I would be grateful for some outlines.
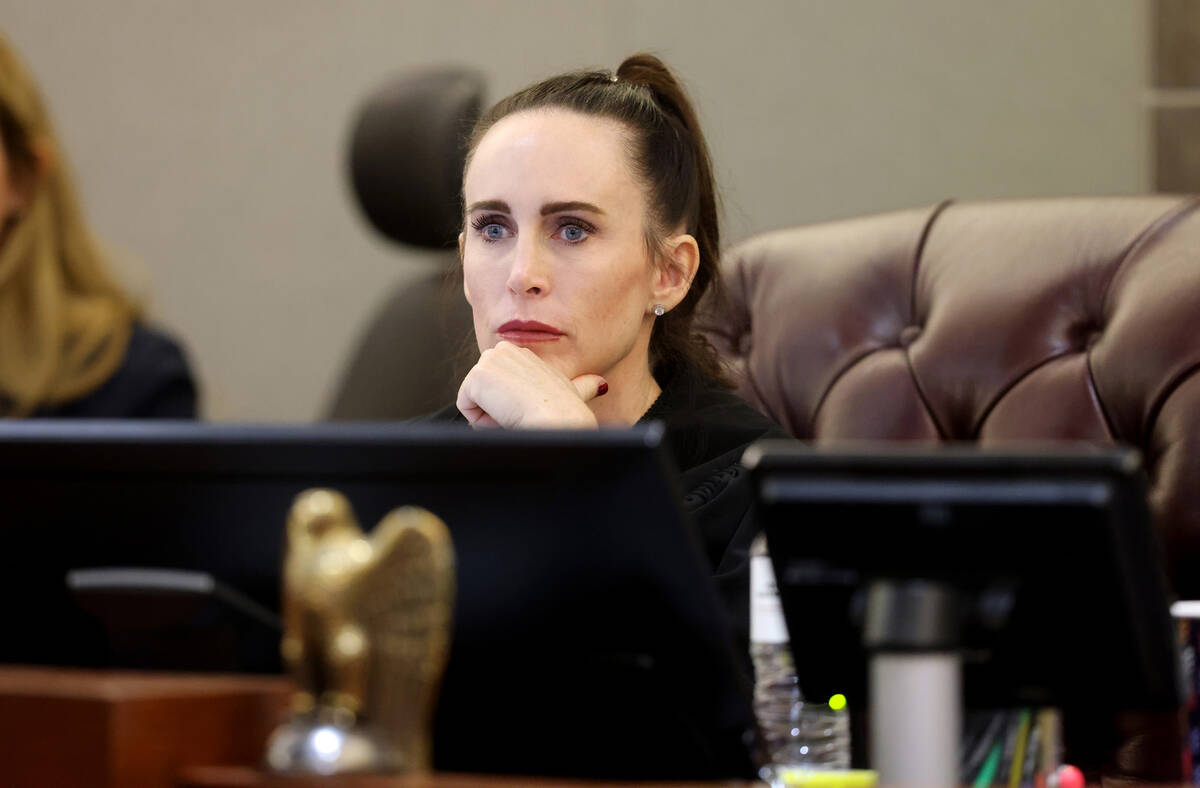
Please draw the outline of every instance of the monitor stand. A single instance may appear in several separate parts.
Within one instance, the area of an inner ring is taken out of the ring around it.
[[[960,636],[964,610],[962,594],[950,585],[923,580],[878,580],[869,587],[863,636],[865,650],[869,654],[870,732],[871,762],[881,785],[929,788],[953,788],[958,785],[958,753],[962,724],[962,661]]]

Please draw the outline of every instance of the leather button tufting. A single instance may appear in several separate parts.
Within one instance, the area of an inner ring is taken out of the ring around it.
[[[920,326],[910,325],[901,330],[898,339],[900,346],[907,347],[913,343],[920,335],[922,330]]]

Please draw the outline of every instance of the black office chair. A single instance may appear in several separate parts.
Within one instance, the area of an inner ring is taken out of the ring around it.
[[[395,243],[436,251],[445,264],[430,275],[397,286],[368,325],[347,362],[325,417],[332,420],[383,420],[408,418],[428,413],[453,401],[473,344],[471,312],[462,295],[457,263],[456,243],[461,224],[460,187],[466,139],[482,108],[484,81],[479,73],[459,67],[407,73],[391,80],[368,97],[355,122],[348,153],[349,176],[360,208],[374,229]]]

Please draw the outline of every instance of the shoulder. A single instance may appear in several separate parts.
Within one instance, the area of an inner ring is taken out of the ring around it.
[[[141,324],[135,324],[123,364],[114,376],[96,395],[107,394],[105,398],[114,411],[123,410],[123,416],[133,418],[179,418],[188,419],[196,417],[196,386],[186,355],[180,343],[163,331]]]
[[[183,350],[178,342],[162,330],[138,323],[134,325],[130,338],[123,367],[132,372],[176,374],[190,369]]]
[[[678,375],[663,384],[660,397],[643,417],[642,421],[661,420],[666,424],[666,440],[680,470],[689,475],[689,470],[729,465],[740,460],[741,451],[759,439],[791,437],[781,426],[755,409],[735,394],[709,378],[696,375],[686,376]]]
[[[707,458],[725,454],[732,449],[745,446],[757,440],[768,438],[784,438],[791,437],[782,427],[732,392],[715,386],[707,390],[700,395],[693,409],[683,414],[679,423],[691,426],[708,436]]]
[[[196,387],[186,355],[180,344],[166,333],[142,324],[134,324],[123,361],[111,378],[95,391],[60,408],[38,415],[73,418],[163,418],[190,419],[196,417]]]
[[[681,380],[677,377],[664,383],[662,395],[642,420],[659,420],[665,423],[665,443],[679,470],[684,509],[692,514],[715,570],[728,564],[730,546],[747,546],[754,530],[753,522],[748,518],[753,494],[741,459],[746,449],[756,441],[766,439],[785,439],[790,437],[782,427],[715,381],[702,377]]]

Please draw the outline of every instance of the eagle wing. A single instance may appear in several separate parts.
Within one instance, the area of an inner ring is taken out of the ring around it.
[[[416,767],[428,766],[428,736],[436,695],[448,651],[455,585],[453,548],[446,524],[427,510],[406,506],[388,513],[371,535],[371,558],[345,590],[347,620],[357,623],[368,639],[366,698],[362,717],[386,735]]]

